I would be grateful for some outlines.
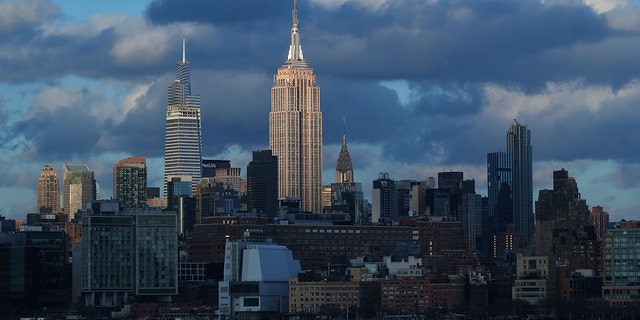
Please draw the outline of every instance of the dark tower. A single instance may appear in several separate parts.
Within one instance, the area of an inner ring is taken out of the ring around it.
[[[277,216],[278,208],[278,158],[272,155],[272,150],[260,150],[258,151],[253,151],[253,158],[247,167],[247,182],[248,204],[248,209],[272,217]]]

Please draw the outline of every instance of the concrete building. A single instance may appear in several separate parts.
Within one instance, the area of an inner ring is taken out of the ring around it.
[[[61,208],[60,203],[61,199],[60,188],[60,182],[58,176],[58,172],[52,166],[47,164],[41,171],[37,187],[37,205],[36,209],[38,214],[54,214],[61,213]]]
[[[283,313],[287,313],[289,304],[289,279],[302,271],[298,260],[294,260],[292,252],[283,246],[267,243],[257,243],[233,241],[225,242],[225,252],[223,281],[219,282],[219,307],[220,319],[256,319],[277,318]]]
[[[321,212],[322,184],[322,115],[320,107],[320,88],[317,84],[313,70],[303,56],[300,39],[296,4],[295,0],[292,14],[293,20],[288,58],[278,70],[275,76],[271,92],[271,111],[269,115],[269,148],[278,159],[278,190],[279,198],[299,198],[302,202],[302,210],[308,212]]]
[[[525,256],[518,253],[517,258],[516,280],[513,287],[512,296],[512,300],[523,300],[533,305],[541,304],[548,298],[555,297],[555,264],[546,256]]]
[[[74,257],[74,264],[80,264],[81,275],[77,275],[81,282],[80,288],[83,302],[88,306],[121,306],[143,296],[154,297],[159,300],[166,300],[178,293],[178,260],[177,221],[175,212],[163,212],[158,208],[127,208],[120,212],[117,201],[99,201],[92,203],[87,215],[82,217],[82,227],[83,233],[79,257]]]

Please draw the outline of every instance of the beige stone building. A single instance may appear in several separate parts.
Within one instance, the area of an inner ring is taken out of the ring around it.
[[[308,212],[320,212],[322,203],[322,114],[320,110],[320,89],[316,82],[313,69],[309,67],[308,62],[304,60],[300,40],[296,7],[294,1],[294,8],[292,13],[293,21],[291,32],[291,42],[287,59],[274,76],[274,82],[271,93],[270,131],[269,142],[273,155],[278,157],[278,198],[292,197],[301,199],[301,210]]]
[[[47,164],[41,171],[37,187],[37,207],[36,209],[39,214],[53,214],[61,212],[60,200],[61,202],[60,193],[60,183],[57,170],[54,169],[53,166]]]

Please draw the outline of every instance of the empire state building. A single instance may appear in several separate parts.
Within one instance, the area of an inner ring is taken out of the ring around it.
[[[287,59],[274,76],[274,82],[271,93],[271,111],[269,115],[270,127],[270,148],[274,156],[278,156],[278,198],[285,198],[289,197],[301,199],[301,209],[306,212],[321,212],[322,188],[322,114],[320,110],[320,89],[316,82],[313,70],[303,56],[298,25],[296,0],[292,12],[291,42]]]

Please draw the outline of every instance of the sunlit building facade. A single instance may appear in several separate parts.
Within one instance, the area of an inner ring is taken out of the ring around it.
[[[94,178],[94,172],[90,170],[87,165],[76,165],[64,164],[63,167],[64,193],[64,211],[69,215],[69,219],[73,221],[78,210],[85,211],[87,204],[96,199],[96,182]]]
[[[287,59],[274,76],[274,82],[271,93],[271,111],[269,116],[270,126],[270,147],[274,156],[278,156],[278,192],[279,198],[300,198],[302,203],[301,207],[303,211],[312,212],[320,212],[322,204],[322,114],[320,110],[320,89],[316,82],[313,70],[303,58],[298,26],[297,11],[294,1],[294,8],[292,13],[293,21],[291,32],[291,42]]]
[[[54,169],[53,166],[47,164],[41,171],[37,187],[37,211],[39,214],[52,213],[58,213],[61,211],[60,202],[60,183],[57,170]]]
[[[167,182],[175,177],[179,177],[184,181],[189,176],[194,185],[198,183],[202,174],[202,130],[200,106],[200,95],[191,95],[190,76],[190,62],[186,60],[185,44],[183,39],[182,60],[177,63],[176,80],[168,88],[168,103],[166,117],[166,127],[164,181],[164,195],[167,195]]]

